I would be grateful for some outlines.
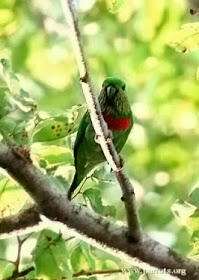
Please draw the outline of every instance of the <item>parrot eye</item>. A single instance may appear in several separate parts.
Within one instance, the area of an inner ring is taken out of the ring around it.
[[[125,90],[126,86],[124,84],[122,87],[122,90]]]

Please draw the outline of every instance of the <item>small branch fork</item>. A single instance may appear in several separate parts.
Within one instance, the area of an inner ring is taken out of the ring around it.
[[[17,238],[18,247],[17,250],[17,256],[15,261],[4,259],[6,258],[0,258],[0,261],[4,262],[11,263],[14,265],[14,270],[11,276],[5,279],[8,280],[16,280],[20,277],[22,277],[26,275],[30,272],[34,270],[34,267],[30,267],[20,272],[19,269],[21,258],[21,253],[22,247],[25,242],[32,234],[31,232],[30,234],[26,235],[27,236],[21,239],[18,235]]]
[[[95,132],[97,136],[97,140],[100,145],[105,156],[107,161],[114,172],[122,190],[123,195],[123,199],[125,206],[126,212],[129,231],[128,234],[129,238],[133,241],[139,241],[141,237],[141,230],[136,208],[135,197],[133,187],[130,181],[123,171],[120,158],[116,151],[112,141],[110,141],[110,134],[107,127],[102,115],[100,106],[97,98],[92,87],[84,52],[81,42],[81,37],[76,18],[75,18],[71,2],[70,0],[61,0],[66,19],[69,25],[70,29],[70,37],[73,44],[74,50],[79,71],[80,75],[80,81],[82,88],[87,104],[88,109]]]
[[[21,257],[21,253],[22,247],[24,243],[32,234],[31,232],[30,234],[29,234],[25,237],[22,239],[18,236],[17,235],[18,248],[17,253],[17,257],[15,263],[15,268],[14,275],[19,273],[19,268]]]

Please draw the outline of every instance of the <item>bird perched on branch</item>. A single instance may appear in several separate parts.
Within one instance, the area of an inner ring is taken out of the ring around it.
[[[99,101],[104,120],[106,121],[108,128],[112,133],[113,142],[116,149],[119,154],[124,145],[127,139],[133,125],[133,118],[130,106],[125,91],[125,83],[121,80],[117,78],[113,77],[109,77],[104,80],[102,85],[102,89],[99,96]],[[76,138],[74,148],[74,159],[75,167],[76,171],[74,176],[73,181],[68,192],[68,199],[71,200],[74,191],[87,175],[94,167],[100,163],[104,162],[106,160],[104,155],[99,144],[96,143],[95,138],[95,132],[92,125],[88,111],[84,115],[81,121]]]

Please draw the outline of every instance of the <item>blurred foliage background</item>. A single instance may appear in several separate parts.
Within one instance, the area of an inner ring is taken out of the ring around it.
[[[197,15],[190,15],[186,0],[123,0],[118,1],[104,0],[80,0],[74,3],[77,12],[90,72],[96,92],[99,92],[104,77],[117,76],[126,81],[128,97],[130,101],[135,119],[135,124],[128,141],[122,152],[126,169],[135,187],[142,224],[146,232],[157,240],[181,253],[198,255],[199,218],[197,212],[199,205],[198,183],[199,157],[199,149],[198,145],[199,133],[198,119],[199,115],[198,73],[199,51],[188,52],[198,47]],[[62,8],[59,1],[41,0],[0,0],[0,59],[9,59],[21,87],[27,92],[34,108],[34,114],[26,119],[33,121],[28,131],[26,120],[22,131],[28,133],[28,140],[22,143],[29,145],[34,163],[44,169],[64,192],[69,185],[74,172],[72,150],[75,132],[84,107],[76,106],[84,103],[76,64],[69,36],[69,31],[64,19]],[[125,214],[122,202],[120,189],[110,171],[109,167],[105,165],[95,171],[94,176],[86,181],[83,190],[89,207],[102,214],[110,216],[115,220],[125,221]],[[70,261],[65,270],[77,271],[82,269],[109,268],[117,266],[119,261],[94,248],[91,256],[90,250],[84,242],[80,248],[74,241],[68,245],[62,242]],[[2,217],[15,213],[29,204],[31,200],[24,190],[1,170],[0,185],[0,212]],[[188,42],[188,47],[183,45],[186,38],[181,38],[177,51],[171,47],[179,36],[175,33],[184,23],[196,23],[196,33],[190,35],[192,40]],[[47,279],[54,276],[50,272],[42,271],[39,259],[42,250],[30,251],[30,245],[27,250],[22,261],[24,267],[34,259],[38,275],[46,275]],[[0,240],[0,257],[13,259],[17,244],[16,239]],[[50,129],[52,125],[63,125],[66,119],[73,132],[56,137]],[[27,243],[35,244],[43,241],[45,232],[34,234]],[[13,126],[3,120],[0,125],[8,134],[13,136]],[[13,82],[13,74],[9,67],[4,65],[4,75]],[[10,273],[10,263],[5,273],[5,262],[0,262],[0,271],[4,271],[4,277]],[[84,202],[83,196],[79,194],[75,202]],[[81,263],[78,268],[75,263],[81,259]],[[195,189],[194,194],[188,198],[189,194]],[[113,274],[109,279],[118,279]],[[98,276],[91,279],[102,279]],[[37,104],[37,109],[33,104]]]

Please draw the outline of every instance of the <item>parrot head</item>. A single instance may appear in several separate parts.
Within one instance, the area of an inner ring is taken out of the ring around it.
[[[130,115],[131,113],[130,107],[125,91],[126,86],[124,82],[120,79],[115,77],[109,77],[104,80],[104,81],[102,85],[102,89],[100,95],[99,94],[99,99],[102,111],[102,113],[115,115],[122,116]]]
[[[105,79],[102,85],[102,90],[103,92],[109,100],[114,99],[118,93],[126,91],[125,90],[126,86],[124,82],[118,78],[114,77],[109,77]]]

